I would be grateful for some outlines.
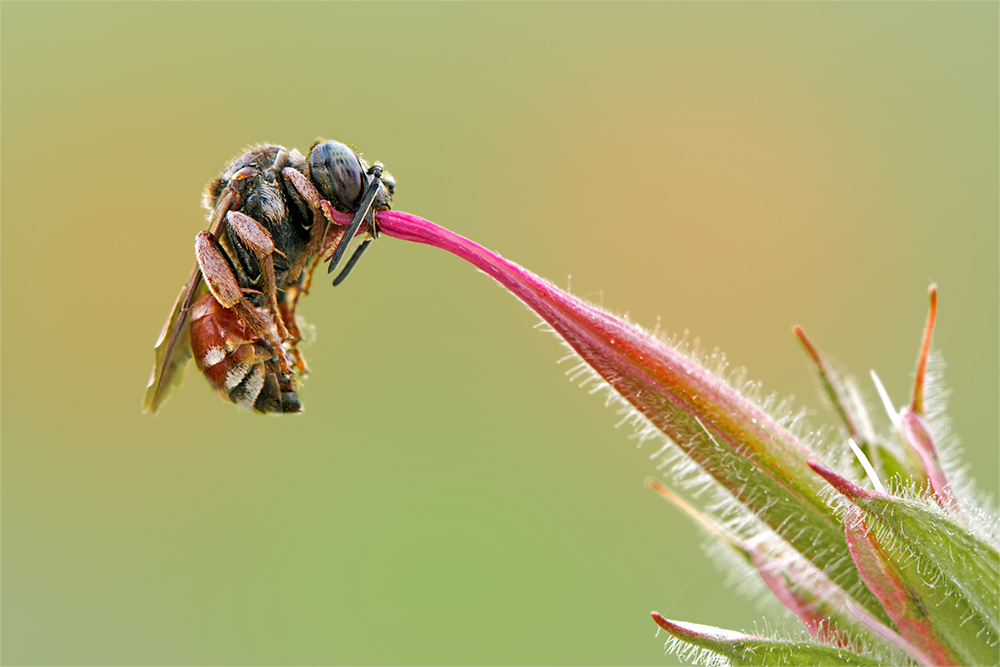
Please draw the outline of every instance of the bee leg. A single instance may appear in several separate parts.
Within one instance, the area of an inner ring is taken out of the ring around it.
[[[261,339],[267,342],[276,350],[281,350],[280,342],[276,339],[267,319],[245,296],[216,238],[209,233],[202,231],[196,236],[195,253],[201,273],[212,295],[219,304],[228,309],[232,309],[247,326]]]
[[[266,171],[275,176],[286,167],[290,164],[290,153],[283,147],[279,147],[271,166],[267,168]]]
[[[285,290],[285,299],[279,303],[282,316],[295,344],[291,346],[291,353],[297,373],[303,376],[308,375],[309,369],[304,359],[301,355],[296,344],[303,338],[296,322],[295,311],[298,297],[301,293],[299,286],[295,285]]]
[[[277,252],[268,231],[262,225],[252,218],[238,211],[229,211],[226,217],[227,225],[236,232],[240,239],[257,257],[261,264],[264,281],[264,289],[268,303],[268,307],[272,314],[279,336],[283,340],[289,339],[290,335],[285,325],[277,304],[277,295],[273,259],[273,253]]]
[[[226,217],[227,211],[236,210],[243,204],[245,187],[245,180],[253,175],[254,171],[249,167],[244,167],[233,174],[227,185],[223,187],[221,178],[216,178],[208,184],[206,192],[204,205],[212,211],[210,218],[209,231],[217,237],[221,234]],[[217,199],[214,206],[210,203]]]
[[[319,256],[327,230],[329,222],[321,206],[322,197],[313,184],[298,169],[287,167],[281,171],[290,192],[300,197],[307,204],[313,215],[313,221],[310,231],[310,240],[306,252],[303,253],[299,264],[292,268],[290,275],[291,279],[295,280],[309,258],[313,258],[302,292],[307,294],[310,286],[312,273],[319,260]]]

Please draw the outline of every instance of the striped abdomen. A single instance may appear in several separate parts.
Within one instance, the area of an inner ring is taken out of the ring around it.
[[[282,372],[279,354],[284,355],[283,350],[275,350],[247,327],[234,311],[224,307],[209,293],[205,293],[194,305],[191,312],[190,328],[192,353],[200,370],[223,398],[258,413],[284,413],[301,411],[301,405],[296,395],[294,381],[290,374]]]

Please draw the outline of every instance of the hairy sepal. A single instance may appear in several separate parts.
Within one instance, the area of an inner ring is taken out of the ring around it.
[[[696,664],[719,665],[785,665],[874,666],[882,664],[879,660],[846,649],[820,645],[813,643],[764,638],[709,626],[674,621],[666,619],[654,611],[652,617],[659,627],[670,635],[671,639],[667,642],[666,649]]]
[[[888,443],[876,433],[866,406],[853,379],[841,376],[831,363],[808,337],[802,327],[794,326],[793,331],[813,363],[816,372],[822,398],[833,413],[838,417],[849,437],[854,440],[873,465],[879,478],[888,482],[901,483],[905,480],[916,480],[918,484],[926,481],[925,471],[919,459],[915,465],[899,452],[893,451]],[[856,459],[853,463],[858,474],[863,474],[862,466]]]
[[[813,461],[812,465],[848,502],[844,512],[845,535],[855,565],[868,586],[881,602],[904,638],[926,656],[929,664],[943,665],[972,664],[981,665],[998,664],[1000,640],[1000,610],[997,593],[1000,583],[1000,552],[969,529],[934,506],[865,490]]]
[[[647,484],[693,520],[738,559],[734,564],[740,570],[743,584],[756,573],[762,583],[784,607],[793,613],[818,642],[838,648],[854,649],[861,643],[882,649],[888,655],[899,655],[897,649],[912,653],[910,646],[896,639],[895,632],[862,610],[850,595],[774,533],[766,530],[749,539],[742,539],[719,522],[707,511],[694,507],[668,488],[653,480],[647,480]]]

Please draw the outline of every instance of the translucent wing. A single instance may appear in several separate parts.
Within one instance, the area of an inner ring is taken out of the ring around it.
[[[154,348],[155,361],[148,385],[142,401],[142,410],[144,414],[157,412],[160,408],[181,386],[186,365],[191,356],[189,317],[191,308],[197,297],[206,290],[201,283],[201,273],[196,265],[190,279],[181,292]]]
[[[142,414],[155,413],[181,386],[186,365],[191,356],[189,317],[191,309],[195,302],[206,290],[199,268],[196,264],[188,281],[181,292],[154,348],[155,361],[148,385],[142,401]],[[237,209],[241,202],[241,196],[231,188],[231,182],[240,180],[241,170],[237,172],[219,193],[210,222],[210,233],[217,237],[220,233],[226,212]],[[209,184],[209,192],[221,187],[222,180],[218,179]]]

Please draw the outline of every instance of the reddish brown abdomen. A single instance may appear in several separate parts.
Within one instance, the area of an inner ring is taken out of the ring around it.
[[[233,311],[222,306],[210,293],[205,293],[192,308],[190,326],[192,352],[198,367],[211,384],[224,399],[260,413],[278,413],[299,412],[302,408],[295,392],[295,383],[291,375],[282,371],[279,359],[283,352],[274,349],[250,330]]]

